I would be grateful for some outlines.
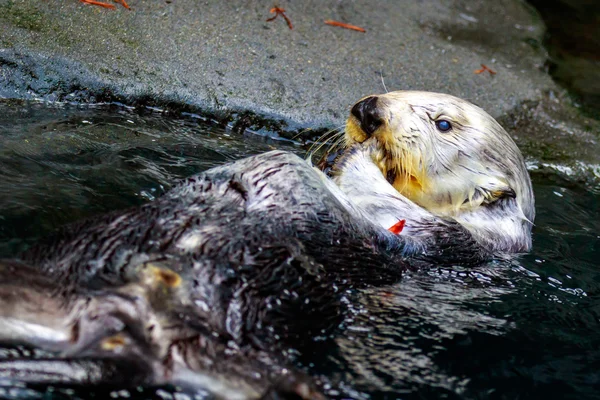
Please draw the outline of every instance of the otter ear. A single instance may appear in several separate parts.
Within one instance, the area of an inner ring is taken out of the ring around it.
[[[473,195],[471,199],[471,203],[483,205],[487,205],[506,198],[516,198],[516,193],[504,180],[491,178],[481,185],[477,186],[474,190]]]

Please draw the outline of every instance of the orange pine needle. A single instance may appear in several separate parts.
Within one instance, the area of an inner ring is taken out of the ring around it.
[[[119,4],[120,4],[127,9],[130,9],[130,7],[125,0],[115,0],[113,1]]]
[[[473,72],[476,74],[480,74],[486,71],[488,71],[491,75],[495,75],[497,73],[485,65],[483,64],[481,64],[482,69],[478,69]]]
[[[403,220],[399,220],[396,224],[395,223],[392,227],[388,228],[389,231],[397,235],[401,233],[405,225],[405,221],[406,222],[403,218]]]
[[[365,29],[357,26],[340,22],[332,20],[325,20],[324,23],[328,25],[334,26],[357,31],[365,33],[366,31]]]
[[[114,9],[116,8],[114,5],[93,0],[79,0],[83,3],[87,4],[94,5],[110,9]]]
[[[289,28],[289,29],[293,29],[293,26],[291,20],[287,16],[285,13],[285,9],[278,7],[273,7],[270,11],[270,13],[276,14],[272,17],[265,20],[269,22],[274,20],[280,15],[284,18]]]

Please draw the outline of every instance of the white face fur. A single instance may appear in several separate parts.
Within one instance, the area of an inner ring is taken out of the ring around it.
[[[365,124],[362,114],[353,112],[348,119],[346,127],[346,146],[350,147],[366,141],[377,144],[371,152],[371,157],[389,183],[402,195],[435,215],[456,219],[467,227],[473,224],[473,230],[484,229],[489,237],[489,229],[499,229],[509,236],[517,228],[530,235],[531,224],[535,215],[533,194],[530,181],[523,158],[515,143],[499,124],[482,109],[464,100],[445,94],[411,91],[399,91],[365,98],[371,100],[368,110],[371,125]],[[489,211],[503,205],[501,213]],[[509,219],[513,221],[509,227],[502,227]],[[509,212],[505,203],[511,201],[512,205]],[[490,214],[498,214],[497,217],[486,219]],[[507,213],[507,219],[503,220],[502,215]],[[500,224],[497,228],[492,224]]]

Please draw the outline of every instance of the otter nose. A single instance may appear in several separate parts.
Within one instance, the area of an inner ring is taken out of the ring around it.
[[[377,106],[378,96],[372,96],[364,99],[357,103],[352,107],[351,114],[355,116],[359,121],[362,129],[369,137],[383,124],[383,118]]]

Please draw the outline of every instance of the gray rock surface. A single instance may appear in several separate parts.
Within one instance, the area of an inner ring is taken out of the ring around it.
[[[287,121],[290,129],[341,125],[350,105],[365,95],[384,91],[382,76],[388,89],[417,89],[446,92],[471,100],[498,117],[525,100],[538,99],[544,91],[554,87],[553,81],[540,69],[546,56],[538,46],[544,27],[536,13],[519,0],[491,0],[482,2],[429,0],[425,1],[288,1],[281,3],[295,27],[290,31],[282,17],[267,23],[271,1],[152,1],[130,0],[131,9],[108,10],[76,1],[0,0],[1,53],[0,95],[7,97],[26,97],[56,100],[120,100],[128,103],[143,102],[159,106],[171,103],[188,105],[207,112],[251,111],[261,116]],[[363,33],[325,25],[326,18],[363,26],[368,32]],[[497,71],[496,75],[473,73],[482,63]]]

